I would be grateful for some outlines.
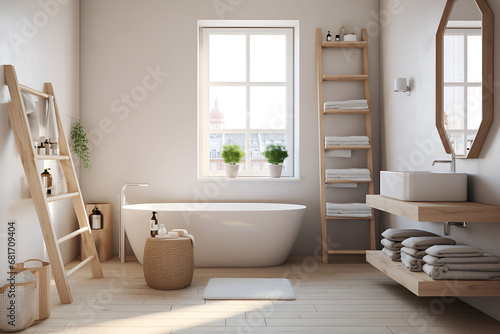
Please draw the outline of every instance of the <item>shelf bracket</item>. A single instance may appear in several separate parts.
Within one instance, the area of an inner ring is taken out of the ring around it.
[[[465,222],[445,222],[444,225],[444,234],[445,236],[449,236],[450,234],[450,227],[453,226],[454,226],[465,229],[466,227],[467,229],[467,223]]]

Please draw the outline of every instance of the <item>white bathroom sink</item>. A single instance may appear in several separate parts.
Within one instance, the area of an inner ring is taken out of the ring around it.
[[[467,173],[461,173],[430,172],[422,171],[407,171],[403,172],[385,171],[380,171],[380,195],[405,201],[434,202],[439,201],[458,202],[467,201]]]

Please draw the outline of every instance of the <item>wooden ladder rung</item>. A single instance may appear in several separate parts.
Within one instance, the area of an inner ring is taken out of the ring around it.
[[[368,80],[368,75],[361,74],[363,75],[323,75],[323,81],[364,81]]]
[[[65,155],[37,155],[36,158],[38,160],[68,160],[69,158],[69,156]]]
[[[371,146],[369,145],[326,145],[324,150],[366,150],[371,149]]]
[[[362,48],[367,47],[367,42],[365,41],[332,41],[328,42],[323,42],[322,45],[323,48]]]
[[[89,257],[88,257],[83,261],[79,263],[79,264],[69,271],[67,272],[66,277],[68,278],[72,275],[77,271],[84,267],[87,264],[91,261],[94,260],[95,256],[93,255]]]
[[[52,202],[62,200],[79,196],[79,192],[71,192],[73,193],[68,193],[57,195],[47,195],[47,202]]]
[[[89,228],[87,227],[83,227],[57,240],[58,244],[60,244],[77,236],[89,230]]]
[[[364,115],[369,114],[370,110],[371,109],[328,109],[328,108],[324,110],[324,114],[331,115]]]
[[[328,254],[366,254],[366,250],[328,250]]]
[[[20,84],[19,83],[19,87],[21,91],[25,92],[38,96],[48,99],[49,98],[49,94],[42,92],[24,85]]]

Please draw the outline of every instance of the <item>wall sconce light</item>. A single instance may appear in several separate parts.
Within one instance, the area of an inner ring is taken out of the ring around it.
[[[406,93],[407,96],[411,95],[411,91],[409,82],[410,81],[405,78],[395,78],[394,81],[394,92],[402,92]]]

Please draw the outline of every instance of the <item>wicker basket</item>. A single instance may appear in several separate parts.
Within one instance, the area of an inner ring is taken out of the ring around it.
[[[0,288],[0,332],[15,332],[23,330],[29,327],[34,323],[36,314],[36,307],[37,293],[35,280],[28,282],[15,284],[15,297],[9,299],[10,289],[10,284],[7,284]],[[8,316],[13,314],[15,321],[13,326],[8,322],[12,320]],[[7,309],[12,303],[13,300],[15,309],[11,310],[13,311]]]
[[[152,288],[162,290],[181,289],[189,286],[192,281],[194,270],[194,255],[192,242],[190,238],[165,239],[153,238],[148,238],[145,247],[143,265],[144,274],[147,285]]]

